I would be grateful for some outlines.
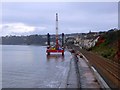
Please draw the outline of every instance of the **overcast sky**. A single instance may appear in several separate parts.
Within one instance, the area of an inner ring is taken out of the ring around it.
[[[118,28],[118,3],[116,2],[72,2],[55,2],[30,2],[4,2],[6,3],[2,3],[2,25],[0,25],[0,34],[2,35],[21,35],[40,34],[47,34],[48,32],[52,34],[56,33],[55,32],[55,13],[58,13],[59,19],[59,34],[63,32],[64,33],[82,33],[92,31],[104,31],[114,28]]]

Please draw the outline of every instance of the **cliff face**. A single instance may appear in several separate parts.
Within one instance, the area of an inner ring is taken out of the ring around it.
[[[120,30],[111,30],[107,32],[100,36],[100,38],[99,38],[97,43],[96,44],[91,50],[96,53],[99,54],[104,57],[109,59],[118,63],[120,63]]]

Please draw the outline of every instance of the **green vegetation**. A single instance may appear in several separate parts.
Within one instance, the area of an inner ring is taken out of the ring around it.
[[[45,36],[39,35],[35,34],[37,35],[22,36],[6,36],[2,37],[2,43],[0,44],[7,45],[45,45],[45,43],[47,40],[47,36],[43,35]]]
[[[102,37],[102,39],[100,38],[98,41],[99,44],[95,44],[97,45],[91,49],[92,51],[96,53],[101,55],[102,56],[111,60],[115,60],[116,62],[115,58],[116,59],[115,57],[117,56],[117,52],[119,52],[118,46],[119,48],[118,41],[120,41],[120,30],[111,30],[100,36],[101,37]],[[104,38],[104,42],[101,43],[101,42]]]
[[[47,35],[42,35],[34,34],[36,35],[22,36],[4,36],[0,38],[2,38],[2,42],[0,42],[0,44],[5,45],[42,45],[42,46],[46,45],[47,39]],[[50,37],[50,41],[53,42],[55,42],[55,35],[51,35]],[[59,40],[61,41],[61,37]],[[60,38],[60,35],[59,36]]]
[[[109,46],[109,48],[107,44],[106,46],[106,42],[99,45],[100,46],[96,46],[92,49],[95,53],[96,52],[102,56],[106,58],[113,59],[115,55],[117,50],[116,49]]]

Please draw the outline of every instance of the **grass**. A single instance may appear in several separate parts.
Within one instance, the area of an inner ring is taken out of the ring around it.
[[[109,59],[113,59],[117,51],[114,47],[108,45],[108,42],[105,42],[103,43],[98,46],[92,48],[92,51],[99,54],[100,55],[104,57]]]
[[[119,39],[120,41],[120,30],[117,31],[115,31],[109,32],[109,31],[103,35],[101,36],[106,40],[104,42],[100,43],[100,44],[95,46],[89,49],[91,50],[91,51],[96,53],[104,57],[105,58],[109,59],[110,60],[116,61],[117,57],[116,59],[118,48],[118,43],[117,43]]]

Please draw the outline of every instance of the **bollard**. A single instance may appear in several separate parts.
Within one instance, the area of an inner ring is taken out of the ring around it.
[[[64,33],[62,33],[62,48],[64,45]]]
[[[48,32],[47,37],[47,43],[49,47],[50,45],[50,36]]]

